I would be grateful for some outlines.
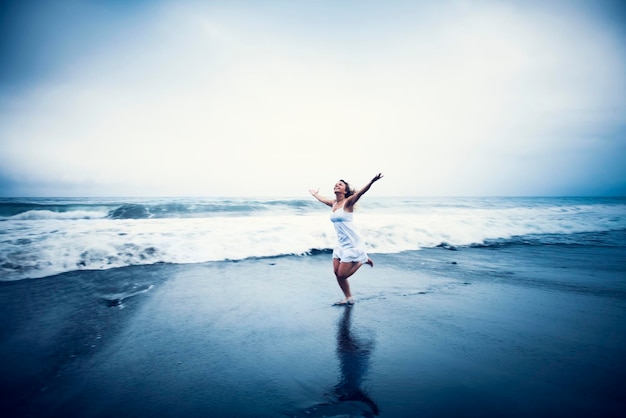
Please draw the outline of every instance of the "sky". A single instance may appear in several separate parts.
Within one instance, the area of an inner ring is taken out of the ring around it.
[[[311,187],[331,197],[333,183],[344,178],[359,188],[380,171],[386,176],[374,186],[378,196],[626,196],[626,3],[619,0],[507,1],[470,0],[412,1],[322,0],[212,1],[0,0],[0,196],[303,196]]]

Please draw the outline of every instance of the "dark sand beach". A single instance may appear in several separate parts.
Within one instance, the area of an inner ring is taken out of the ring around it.
[[[340,298],[328,254],[229,261],[203,264],[135,266],[105,271],[72,272],[46,278],[0,283],[1,410],[4,416],[25,417],[223,416],[242,417],[274,416],[489,417],[626,417],[626,332],[625,247],[553,246],[512,246],[464,249],[453,251],[441,248],[390,255],[375,255],[375,269],[364,267],[351,279],[357,302],[352,308],[330,306]]]

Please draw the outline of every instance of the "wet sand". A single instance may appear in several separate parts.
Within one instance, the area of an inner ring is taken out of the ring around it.
[[[397,255],[377,255],[375,269],[364,266],[351,280],[357,303],[352,307],[332,307],[341,296],[333,278],[329,254],[189,265],[139,266],[107,271],[75,272],[49,278],[0,283],[1,409],[16,417],[198,416],[269,417],[281,416],[482,417],[617,417],[626,415],[626,334],[623,326],[626,315],[624,248],[512,247],[500,249],[427,250]]]

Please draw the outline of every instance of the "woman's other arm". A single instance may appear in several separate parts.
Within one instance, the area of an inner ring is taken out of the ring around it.
[[[327,205],[332,207],[334,203],[334,200],[332,200],[323,196],[319,195],[319,189],[315,190],[313,189],[308,190],[311,194],[313,196],[319,201]]]

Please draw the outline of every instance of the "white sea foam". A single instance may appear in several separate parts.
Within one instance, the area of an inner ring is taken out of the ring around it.
[[[60,212],[48,210],[31,210],[3,219],[8,220],[43,220],[66,219],[97,219],[105,217],[109,214],[105,211],[98,211],[76,210],[64,212]]]
[[[0,272],[3,280],[42,277],[67,271],[85,269],[106,269],[131,265],[158,263],[191,263],[293,254],[305,254],[314,249],[329,249],[335,245],[335,235],[326,210],[321,206],[313,210],[299,203],[291,208],[282,202],[278,211],[275,203],[255,203],[254,211],[242,215],[242,203],[237,201],[237,212],[230,213],[221,207],[218,214],[202,217],[175,217],[170,214],[166,217],[138,219],[113,219],[101,210],[57,212],[45,210],[29,210],[0,221]],[[490,240],[506,240],[519,236],[560,234],[569,235],[577,233],[626,229],[625,204],[584,204],[580,202],[551,204],[545,202],[473,200],[448,201],[417,200],[396,202],[390,199],[374,201],[369,205],[362,203],[354,219],[369,251],[373,253],[391,253],[437,246],[444,242],[454,246],[480,244]]]

